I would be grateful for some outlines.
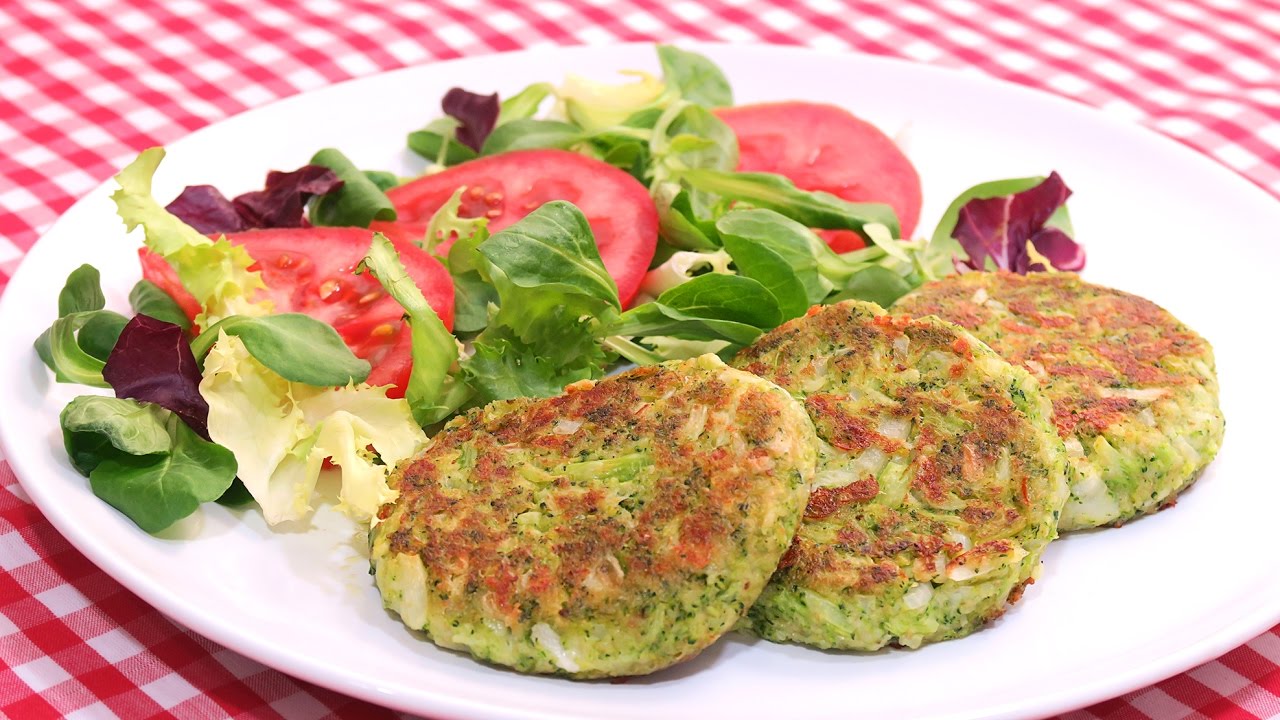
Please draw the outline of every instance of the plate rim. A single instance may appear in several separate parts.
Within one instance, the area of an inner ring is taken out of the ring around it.
[[[138,568],[111,556],[62,514],[46,510],[55,503],[35,482],[22,479],[32,470],[8,440],[12,415],[0,413],[0,446],[20,485],[43,515],[65,539],[99,569],[179,625],[286,675],[383,706],[411,713],[465,714],[481,717],[511,716],[511,707],[490,703],[479,703],[437,692],[431,696],[432,705],[409,704],[381,690],[377,683],[348,674],[336,673],[305,655],[291,654],[245,632],[238,632],[233,624],[208,621],[177,594],[150,581]],[[1030,102],[1050,103],[1104,122],[1113,130],[1136,133],[1216,175],[1218,181],[1233,185],[1232,192],[1275,200],[1265,189],[1213,157],[1150,126],[1121,118],[1078,100],[961,67],[952,67],[857,51],[774,44],[675,41],[681,47],[714,52],[834,57],[919,71],[952,75],[956,80],[994,86],[1015,93]],[[1280,603],[1270,609],[1261,603],[1254,613],[1240,617],[1217,633],[1188,644],[1143,669],[1063,691],[1036,701],[995,705],[979,717],[1021,717],[1029,713],[1044,715],[1067,712],[1150,685],[1221,656],[1280,623]],[[595,44],[562,46],[541,46],[497,52],[476,53],[445,60],[435,60],[349,79],[285,96],[220,119],[167,143],[168,148],[195,141],[229,121],[239,120],[316,93],[384,77],[512,56],[589,54],[605,49]],[[0,301],[0,318],[8,317],[19,302],[9,288],[32,272],[30,258],[47,236],[53,234],[88,201],[104,192],[113,183],[111,177],[80,196],[26,251]],[[522,709],[520,717],[541,718],[563,717],[559,713]],[[652,48],[653,41],[611,44],[608,49]]]

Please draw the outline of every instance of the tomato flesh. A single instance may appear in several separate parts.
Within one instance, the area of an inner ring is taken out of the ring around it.
[[[825,191],[853,202],[881,202],[892,206],[900,221],[902,238],[910,238],[918,222],[922,198],[919,176],[911,162],[890,138],[877,128],[837,106],[798,101],[737,106],[718,110],[716,114],[729,125],[738,138],[740,155],[738,170],[749,172],[772,172],[786,176],[802,189]],[[825,230],[820,233],[835,250],[842,252],[862,247],[864,243],[856,233],[844,230]]]
[[[421,237],[429,220],[459,187],[466,186],[459,211],[461,217],[487,217],[491,233],[505,228],[549,200],[564,200],[575,204],[589,221],[605,267],[618,285],[620,300],[625,306],[635,294],[654,254],[658,232],[657,212],[647,189],[630,175],[606,163],[571,152],[559,150],[522,150],[476,159],[393,188],[386,193],[397,209],[398,219],[395,223],[375,223],[374,228],[384,230],[395,226]],[[446,252],[452,239],[446,239],[437,252]]]
[[[404,327],[402,307],[384,291],[376,278],[368,274],[354,275],[355,268],[368,252],[372,231],[361,228],[265,228],[226,235],[229,241],[244,247],[253,259],[266,287],[265,296],[273,302],[275,312],[301,312],[333,326],[355,355],[369,361],[372,367],[368,382],[373,385],[394,385],[387,395],[402,398],[412,364],[409,334]],[[452,328],[454,295],[451,277],[439,261],[414,244],[409,234],[394,228],[386,233],[411,277],[447,327]],[[200,307],[183,287],[166,261],[144,250],[140,253],[144,275],[172,295],[192,318]]]

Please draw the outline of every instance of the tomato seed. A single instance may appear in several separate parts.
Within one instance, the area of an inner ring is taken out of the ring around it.
[[[497,208],[493,208],[485,212],[485,217],[492,219],[496,218],[502,215],[503,211]]]
[[[341,283],[336,280],[330,279],[320,284],[317,291],[321,299],[330,302],[334,302],[340,298],[344,289]]]
[[[370,335],[374,337],[384,337],[389,336],[394,333],[395,329],[391,324],[381,324],[371,330]]]
[[[476,199],[480,199],[485,193],[483,186],[472,186],[467,193],[471,198]]]
[[[291,256],[287,254],[281,254],[277,259],[275,264],[278,268],[285,269],[294,266],[296,263],[295,259]]]
[[[484,197],[484,202],[489,205],[493,206],[497,206],[501,204],[503,200],[503,194],[499,192],[492,192]]]
[[[376,290],[367,293],[358,299],[358,304],[368,304],[380,298],[384,294],[380,291]]]

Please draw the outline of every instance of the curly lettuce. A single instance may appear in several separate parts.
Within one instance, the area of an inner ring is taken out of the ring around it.
[[[254,358],[239,338],[221,333],[206,358],[199,391],[209,404],[208,429],[212,440],[233,452],[239,464],[238,476],[260,505],[268,524],[303,519],[312,508],[312,497],[325,459],[337,467],[342,477],[338,509],[357,519],[373,521],[379,506],[396,498],[386,481],[389,471],[399,462],[413,455],[426,439],[404,399],[387,399],[385,389],[361,384],[327,389],[288,381]]]
[[[255,262],[243,248],[232,244],[223,237],[213,241],[165,209],[152,195],[152,182],[155,172],[165,155],[163,148],[155,147],[144,151],[114,178],[120,187],[111,196],[128,231],[140,226],[144,229],[144,243],[150,251],[162,257],[174,268],[183,284],[201,305],[202,310],[195,323],[203,328],[231,315],[261,316],[272,312],[270,300],[256,300],[255,295],[265,287],[258,271],[249,269]]]

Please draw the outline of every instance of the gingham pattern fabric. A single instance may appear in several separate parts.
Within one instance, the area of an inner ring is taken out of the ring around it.
[[[0,4],[0,290],[24,253],[61,212],[147,146],[162,144],[253,106],[349,78],[435,60],[543,45],[695,40],[795,44],[889,55],[980,72],[1060,94],[1161,131],[1213,157],[1273,194],[1280,195],[1280,6],[1273,0],[1133,0],[850,2],[811,0],[803,5],[777,0],[572,0],[458,0],[448,3],[317,0],[7,0]],[[396,715],[275,672],[177,626],[118,585],[67,544],[30,503],[5,462],[0,461],[0,715],[20,720],[49,717],[376,718]],[[1263,718],[1280,715],[1280,634],[1278,627],[1215,661],[1140,691],[1065,716],[1072,719]]]

